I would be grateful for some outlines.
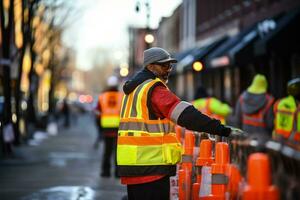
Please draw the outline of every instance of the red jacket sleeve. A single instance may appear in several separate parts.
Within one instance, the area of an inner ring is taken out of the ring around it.
[[[180,99],[168,89],[166,87],[162,86],[157,86],[153,89],[151,97],[151,105],[153,110],[157,117],[162,118],[166,118],[170,119],[170,114],[171,116],[172,111],[175,107],[180,101]]]

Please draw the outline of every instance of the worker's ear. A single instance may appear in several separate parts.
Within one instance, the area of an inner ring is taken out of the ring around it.
[[[147,65],[146,67],[149,71],[153,71],[153,67],[155,67],[151,64]]]

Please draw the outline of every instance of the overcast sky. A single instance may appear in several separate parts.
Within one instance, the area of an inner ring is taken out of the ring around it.
[[[79,68],[87,70],[92,67],[91,56],[96,49],[104,49],[109,50],[109,54],[111,54],[111,59],[118,55],[120,60],[126,61],[126,56],[128,45],[127,27],[130,25],[145,27],[146,23],[146,11],[145,4],[146,0],[71,0],[72,4],[80,10],[80,16],[64,34],[64,40],[67,45],[76,49],[77,53],[77,63]],[[150,26],[156,29],[162,16],[170,16],[174,10],[182,0],[150,0],[151,15]],[[135,8],[137,2],[140,2],[141,6],[140,12],[136,13]]]

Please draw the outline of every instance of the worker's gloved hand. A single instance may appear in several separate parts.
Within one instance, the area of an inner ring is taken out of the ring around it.
[[[247,133],[240,129],[235,127],[229,126],[225,126],[231,130],[230,133],[230,137],[246,137],[247,135]]]
[[[229,137],[231,133],[231,128],[226,126],[224,126],[222,130],[222,134],[219,136]]]

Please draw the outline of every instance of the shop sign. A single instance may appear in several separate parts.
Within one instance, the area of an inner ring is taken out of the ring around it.
[[[274,30],[275,30],[277,25],[275,20],[271,19],[266,19],[268,20],[265,20],[257,24],[257,29],[259,34],[261,38],[265,37],[265,36]]]

